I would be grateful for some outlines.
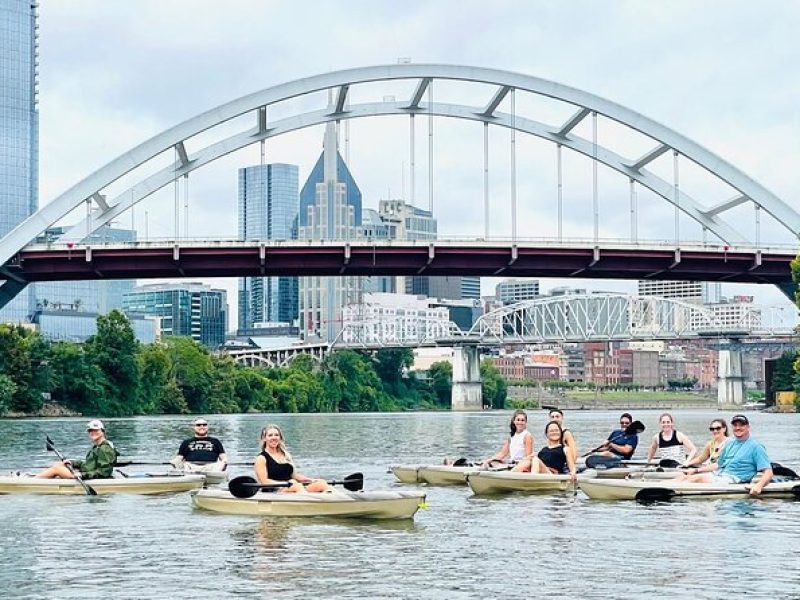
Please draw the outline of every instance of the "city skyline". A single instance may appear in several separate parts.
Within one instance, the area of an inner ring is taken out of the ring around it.
[[[788,58],[794,41],[790,25],[798,8],[782,6],[783,18],[766,17],[744,3],[709,3],[702,12],[693,10],[690,3],[672,3],[669,8],[611,4],[585,5],[579,19],[569,10],[541,4],[508,3],[484,21],[476,3],[465,3],[457,16],[450,13],[447,3],[409,4],[404,11],[379,4],[365,39],[341,44],[346,31],[365,20],[357,3],[342,12],[322,3],[319,16],[329,24],[333,39],[322,41],[318,52],[303,53],[290,34],[301,25],[285,6],[276,8],[286,25],[281,31],[271,24],[257,42],[255,30],[232,12],[223,14],[210,5],[189,15],[180,2],[165,9],[147,44],[136,42],[157,5],[111,6],[85,2],[66,9],[53,4],[41,8],[41,204],[131,146],[196,113],[249,92],[311,74],[353,66],[394,62],[404,56],[416,62],[444,62],[490,66],[544,77],[608,97],[672,127],[723,156],[797,209],[798,183],[791,175],[800,144],[792,133],[800,84],[779,64],[798,69]],[[391,127],[372,119],[372,125],[353,123],[349,130],[350,166],[364,191],[365,207],[376,208],[379,199],[403,196],[410,202],[407,143],[403,136],[385,136]],[[469,215],[460,214],[458,199],[471,190],[448,184],[463,179],[468,186],[480,178],[480,148],[475,144],[465,165],[451,166],[465,132],[447,139],[448,124],[437,119],[438,137],[434,160],[438,167],[435,211],[445,235],[460,227],[469,231]],[[191,227],[198,232],[214,231],[229,218],[212,207],[221,194],[234,206],[236,169],[255,162],[256,147],[225,159],[190,181]],[[291,162],[300,165],[300,178],[306,178],[321,142],[320,128],[311,128],[288,139],[267,142],[267,162]],[[368,40],[388,29],[401,12],[411,19],[422,19],[430,26],[406,40],[389,37],[387,44],[371,44]],[[96,27],[115,29],[117,44],[103,57],[81,43],[71,48],[64,31],[78,31],[80,39],[91,40]],[[274,46],[284,46],[286,59],[265,70],[247,61],[224,60],[234,53]],[[637,282],[542,280],[542,291],[565,285],[632,292]],[[775,288],[730,285],[723,294],[749,293],[766,303],[788,303]],[[420,143],[415,205],[427,209],[426,148]],[[497,157],[496,194],[504,199],[507,144],[498,134],[493,157]],[[536,188],[541,175],[534,166],[518,174],[519,197]],[[475,33],[473,45],[445,44],[441,37],[456,19],[464,39]],[[178,68],[143,67],[140,61],[160,53],[179,59]],[[191,64],[180,61],[182,53],[214,56],[200,78]],[[151,236],[170,232],[156,205],[150,209]],[[556,55],[556,37],[569,30],[574,52]],[[499,28],[512,22],[515,11],[536,35],[523,37],[520,27]],[[78,105],[69,93],[79,82],[88,87],[87,101]],[[233,49],[224,48],[237,24],[242,30]],[[235,281],[214,280],[235,299]],[[607,15],[594,31],[588,26],[597,12]],[[642,42],[651,47],[671,47],[671,52],[643,51]],[[179,22],[180,35],[169,35],[165,27]],[[137,44],[136,57],[123,56],[122,50]],[[137,208],[136,223],[140,231],[145,207]],[[489,294],[497,281],[484,281],[482,293]],[[565,215],[567,222],[581,227],[579,216]],[[678,72],[674,60],[675,52],[683,58]],[[589,48],[593,48],[592,61],[584,60]],[[249,4],[255,14],[265,9]],[[476,212],[481,194],[475,190]]]

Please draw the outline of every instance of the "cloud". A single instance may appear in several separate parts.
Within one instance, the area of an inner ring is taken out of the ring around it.
[[[476,0],[429,2],[315,2],[312,6],[278,2],[149,1],[122,3],[85,0],[81,2],[52,2],[41,5],[41,204],[128,149],[171,126],[233,98],[301,77],[348,67],[397,62],[397,58],[496,67],[550,79],[609,98],[677,130],[730,161],[785,200],[797,212],[800,187],[795,167],[800,154],[800,66],[795,56],[800,4],[771,4],[769,10],[745,1],[671,2],[504,2],[491,5]],[[448,234],[483,235],[482,130],[478,123],[456,124],[437,119],[435,126],[435,205],[441,231]],[[370,208],[389,194],[411,196],[407,119],[370,119],[350,125],[350,164]],[[190,176],[190,234],[235,236],[236,168],[259,162],[258,149],[250,147]],[[555,153],[551,145],[518,138],[517,185],[520,236],[554,235],[556,207]],[[591,163],[564,152],[564,235],[591,235]],[[490,144],[491,230],[495,236],[510,229],[510,134],[492,127]],[[628,236],[630,227],[627,180],[600,168],[601,231],[608,236]],[[267,142],[267,160],[299,164],[301,184],[321,150],[321,128],[313,128]],[[670,237],[672,208],[643,191],[640,195],[639,237]],[[136,209],[135,220],[141,230],[147,210],[151,236],[172,232],[172,192],[168,188]],[[427,207],[427,119],[419,118],[416,133],[416,196],[419,204]],[[725,198],[726,192],[686,166],[681,168],[682,183],[707,205]],[[353,98],[409,93],[407,84],[352,90]],[[626,138],[601,121],[601,132],[635,156],[643,141]],[[491,88],[471,92],[454,85],[452,95],[465,103],[489,101]],[[792,236],[765,216],[762,238],[790,240]],[[558,122],[569,107],[540,105],[542,120]],[[752,215],[732,215],[752,232]],[[671,157],[657,167],[670,177]],[[699,232],[699,227],[681,220],[681,230]],[[444,83],[435,92],[439,100],[449,95]],[[773,298],[772,290],[756,288],[756,295]],[[590,282],[601,289],[609,289],[608,282]],[[588,121],[577,132],[588,136]]]

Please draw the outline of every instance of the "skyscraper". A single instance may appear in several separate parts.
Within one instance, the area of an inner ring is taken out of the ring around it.
[[[0,238],[38,209],[38,25],[37,2],[30,0],[0,0]],[[28,286],[0,311],[0,321],[24,322],[32,313],[34,308],[33,286]]]
[[[298,238],[312,240],[341,240],[361,238],[362,199],[361,193],[350,172],[339,153],[336,129],[334,123],[328,123],[325,130],[323,151],[302,189],[300,197],[300,211],[298,217]],[[315,338],[330,342],[335,339],[342,327],[342,310],[344,306],[357,302],[360,291],[357,277],[321,277],[315,276],[300,278],[299,313],[301,335],[306,339]]]
[[[292,231],[298,215],[298,166],[289,164],[274,163],[239,169],[238,198],[238,226],[239,238],[243,240],[292,240]],[[238,325],[240,329],[251,329],[254,323],[265,322],[293,323],[298,317],[298,277],[248,277],[239,279],[239,306]]]

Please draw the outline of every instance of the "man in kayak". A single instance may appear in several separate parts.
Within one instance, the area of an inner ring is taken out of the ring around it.
[[[223,446],[219,439],[208,435],[209,431],[208,421],[204,418],[196,418],[193,424],[194,436],[183,441],[180,446],[176,457],[169,461],[177,468],[186,468],[193,471],[205,468],[213,470],[224,470],[227,465],[227,457]]]
[[[612,431],[607,438],[606,442],[589,453],[594,454],[628,460],[632,457],[638,444],[638,433],[645,428],[637,421],[639,428],[635,427],[634,422],[630,413],[623,413],[620,417],[619,423],[620,428]]]
[[[58,461],[34,477],[48,479],[53,478],[74,479],[76,474],[82,479],[94,479],[111,478],[118,454],[112,443],[106,439],[104,425],[101,420],[93,419],[87,425],[87,433],[93,444],[84,461],[72,460]]]
[[[758,479],[750,486],[749,493],[754,496],[758,496],[773,476],[773,472],[770,460],[763,445],[750,436],[750,426],[748,418],[744,415],[736,415],[730,420],[734,439],[726,442],[716,463],[705,465],[695,468],[688,469],[685,481],[704,483],[732,484],[749,483],[760,473]]]

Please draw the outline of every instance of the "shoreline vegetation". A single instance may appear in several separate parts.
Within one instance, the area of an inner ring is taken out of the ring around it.
[[[235,363],[228,355],[215,355],[189,337],[168,337],[155,344],[139,344],[125,315],[116,310],[97,318],[97,334],[83,343],[47,341],[30,328],[17,325],[0,325],[0,416],[71,416],[116,417],[166,414],[363,412],[449,409],[453,367],[447,362],[435,363],[423,376],[409,370],[413,362],[412,349],[384,349],[373,352],[337,351],[320,362],[302,354],[285,366],[246,366]],[[484,401],[492,407],[504,408],[507,386],[495,367],[485,360],[481,367]]]

